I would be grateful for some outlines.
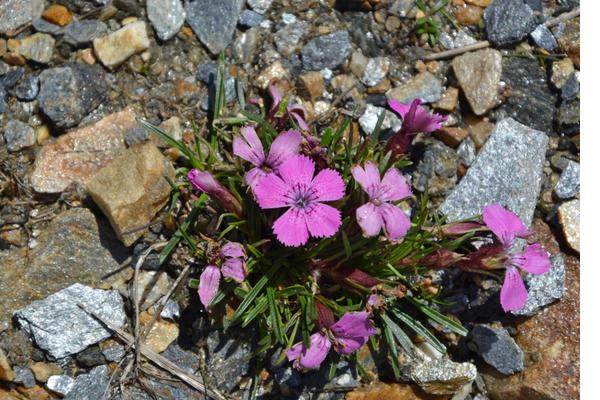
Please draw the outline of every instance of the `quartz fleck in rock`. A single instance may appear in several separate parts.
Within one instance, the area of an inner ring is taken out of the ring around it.
[[[366,66],[361,79],[364,84],[370,87],[375,86],[382,80],[384,79],[388,72],[390,67],[390,62],[388,58],[384,57],[377,57],[369,60]]]
[[[147,0],[146,6],[148,18],[151,22],[159,39],[164,41],[168,40],[178,33],[183,25],[185,18],[185,12],[181,3],[181,0]]]
[[[579,163],[569,160],[558,181],[554,189],[557,196],[562,199],[568,199],[576,196],[580,189],[580,167]]]
[[[524,354],[514,340],[504,328],[496,328],[481,324],[476,324],[471,332],[471,337],[477,348],[478,352],[487,363],[492,366],[501,373],[507,375],[524,370]]]
[[[50,62],[54,49],[55,41],[53,37],[45,33],[36,33],[32,35],[16,41],[15,51],[27,59],[36,62],[46,64]]]
[[[383,111],[385,115],[381,128],[383,130],[391,129],[395,131],[399,130],[401,126],[401,121],[395,114],[382,107],[378,107],[371,104],[367,104],[365,111],[359,119],[359,123],[364,132],[371,134],[375,128],[378,119]]]
[[[186,0],[185,4],[186,20],[198,38],[213,54],[217,54],[231,43],[240,12],[241,1],[237,0],[221,0],[216,2],[212,0]]]
[[[98,321],[80,308],[77,304],[82,304],[118,326],[122,326],[125,322],[126,317],[121,296],[117,292],[95,289],[76,283],[42,300],[37,301],[16,312],[15,315],[21,327],[32,336],[38,346],[47,352],[52,357],[59,358],[78,353],[87,347],[111,336],[112,332],[108,330]]]
[[[498,93],[502,69],[502,57],[499,51],[491,49],[486,49],[478,51],[467,53],[454,59],[452,63],[453,69],[462,89],[465,94],[474,113],[478,115],[484,114],[489,110],[497,105],[500,101]]]
[[[4,129],[4,138],[6,142],[8,150],[12,152],[18,151],[24,148],[32,146],[35,144],[37,135],[34,129],[27,124],[17,120],[9,120]]]
[[[65,28],[64,37],[64,41],[74,46],[79,47],[86,46],[93,42],[93,40],[106,35],[108,31],[107,25],[103,22],[99,20],[78,20],[70,24]]]
[[[542,179],[543,165],[548,144],[548,138],[545,133],[532,129],[509,118],[498,122],[493,132],[478,155],[476,160],[458,185],[447,198],[441,207],[441,211],[447,216],[449,221],[456,221],[473,217],[480,214],[486,205],[499,202],[517,214],[528,227],[531,222],[541,187]]]
[[[558,218],[565,237],[569,246],[578,252],[580,251],[580,200],[571,200],[561,205],[558,209]]]
[[[109,374],[109,369],[105,364],[94,368],[87,374],[82,374],[77,376],[73,386],[64,399],[67,400],[78,400],[101,399],[105,391],[108,384]]]
[[[53,375],[48,378],[46,385],[47,388],[51,391],[62,396],[66,395],[70,392],[73,387],[75,383],[75,379],[67,375]]]
[[[477,375],[477,371],[476,366],[468,362],[462,363],[456,363],[446,358],[431,359],[427,358],[422,360],[415,360],[408,368],[408,374],[411,380],[414,380],[425,392],[433,394],[452,394],[456,392],[466,385],[474,381]]]
[[[485,10],[484,15],[485,25],[488,38],[493,44],[501,46],[514,43],[519,41],[535,29],[535,20],[533,12],[531,8],[521,0],[504,0],[502,1],[495,1]]]
[[[402,103],[409,103],[418,98],[424,103],[431,103],[439,100],[442,95],[442,86],[439,80],[434,75],[426,71],[418,74],[402,85],[392,89],[387,92],[387,97],[390,99],[394,99]]]
[[[150,41],[148,37],[145,22],[141,21],[137,21],[126,25],[120,29],[106,36],[97,38],[93,40],[93,45],[95,53],[104,66],[111,68],[116,67],[125,61],[131,56],[146,50],[150,47]]]
[[[527,274],[525,281],[528,291],[528,296],[527,301],[523,308],[517,311],[511,312],[516,315],[523,315],[530,316],[537,313],[545,306],[563,297],[565,293],[565,263],[562,254],[556,254],[550,257],[551,263],[551,267],[549,271],[543,274],[536,275],[534,274]]]
[[[118,236],[125,245],[129,246],[143,234],[144,230],[139,228],[147,225],[155,215],[167,202],[171,188],[166,178],[174,180],[175,172],[169,161],[165,159],[153,143],[148,143],[131,147],[105,167],[96,173],[87,186],[88,193],[108,218]]]
[[[537,46],[544,49],[548,51],[552,51],[558,47],[558,44],[554,36],[550,30],[543,24],[540,24],[530,35],[534,41]]]
[[[338,67],[347,60],[352,50],[352,44],[349,33],[345,31],[338,31],[312,39],[312,40],[305,45],[302,50],[302,62],[304,70],[320,70],[324,68],[334,69]]]

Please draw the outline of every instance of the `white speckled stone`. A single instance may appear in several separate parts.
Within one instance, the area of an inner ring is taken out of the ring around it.
[[[148,17],[152,24],[159,38],[164,41],[169,39],[179,32],[185,20],[185,12],[180,0],[147,0],[146,4]]]

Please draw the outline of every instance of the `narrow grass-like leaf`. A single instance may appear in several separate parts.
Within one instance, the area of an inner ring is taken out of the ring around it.
[[[469,331],[459,323],[426,305],[422,302],[418,300],[413,297],[405,297],[405,299],[421,312],[436,322],[456,333],[462,336],[467,336]]]
[[[267,287],[267,295],[269,306],[269,310],[271,323],[276,340],[281,344],[285,344],[284,332],[284,328],[282,323],[281,318],[275,298],[274,289],[271,287]]]
[[[228,327],[233,325],[238,322],[241,317],[262,291],[269,280],[273,275],[276,269],[276,266],[274,266],[264,275],[260,279],[245,297],[227,324]]]
[[[405,313],[401,311],[391,308],[387,311],[410,328],[417,334],[421,336],[432,346],[437,350],[442,353],[446,353],[446,347],[426,328],[417,320]]]
[[[399,358],[398,352],[394,338],[393,334],[388,324],[384,324],[383,329],[384,336],[388,345],[390,352],[391,363],[394,375],[396,379],[400,379],[400,369],[398,361],[398,356]]]
[[[160,138],[171,146],[177,149],[182,153],[184,157],[188,159],[194,168],[198,169],[202,169],[202,166],[199,160],[193,153],[193,152],[182,143],[174,139],[169,135],[156,126],[140,118],[135,119],[146,129]]]
[[[414,345],[410,338],[406,334],[396,323],[385,314],[382,314],[381,316],[384,322],[385,328],[389,330],[393,335],[404,350],[411,356],[414,352]]]

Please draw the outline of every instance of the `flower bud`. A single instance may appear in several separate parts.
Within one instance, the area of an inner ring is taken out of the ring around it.
[[[243,213],[242,205],[232,193],[224,187],[208,172],[191,169],[188,174],[188,179],[194,188],[207,194],[220,204],[224,209],[241,217]]]

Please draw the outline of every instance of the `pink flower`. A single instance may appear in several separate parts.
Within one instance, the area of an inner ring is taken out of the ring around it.
[[[437,130],[443,127],[441,123],[447,120],[447,116],[442,116],[435,113],[429,113],[425,108],[420,105],[421,101],[418,99],[413,100],[410,104],[404,104],[392,99],[387,102],[393,110],[402,117],[402,125],[400,131],[396,133],[388,142],[387,148],[397,155],[407,153],[410,148],[414,136],[419,133],[429,133]]]
[[[531,244],[522,252],[511,253],[510,250],[516,238],[524,238],[530,234],[517,215],[498,204],[493,204],[485,207],[483,214],[483,220],[486,225],[497,237],[502,245],[502,254],[493,256],[494,260],[500,260],[501,266],[506,268],[504,280],[500,295],[500,302],[505,312],[519,310],[526,304],[528,294],[518,268],[533,274],[541,274],[547,272],[551,266],[548,254],[539,244]]]
[[[260,207],[264,209],[272,209],[289,207],[287,211],[273,223],[273,231],[280,242],[287,246],[299,246],[305,244],[310,236],[317,237],[329,237],[335,235],[341,224],[341,213],[336,209],[320,202],[338,200],[344,196],[345,186],[341,176],[335,170],[329,169],[322,170],[313,178],[315,170],[315,163],[308,157],[301,155],[295,155],[286,159],[280,166],[278,170],[279,175],[270,174],[259,181],[255,188],[254,194]]]
[[[325,327],[321,331],[310,336],[310,346],[307,348],[302,341],[294,345],[287,352],[287,357],[289,361],[294,361],[294,367],[301,369],[317,369],[325,359],[332,346],[340,354],[350,354],[358,349],[367,342],[368,338],[376,333],[369,319],[369,313],[365,311],[360,312],[354,312],[346,314],[331,326]]]
[[[247,274],[245,266],[246,255],[242,246],[238,243],[233,242],[229,242],[220,248],[219,259],[215,261],[220,264],[220,268],[216,265],[207,265],[200,276],[198,292],[202,304],[207,308],[210,303],[218,292],[221,275],[225,277],[230,278],[240,283],[246,278]]]
[[[230,212],[239,216],[243,216],[243,210],[242,206],[236,197],[228,190],[224,187],[208,172],[191,169],[188,174],[188,179],[194,188],[207,194],[220,204],[223,208]]]
[[[243,159],[256,166],[246,173],[244,178],[247,185],[253,189],[260,180],[268,174],[272,172],[277,172],[280,165],[287,157],[299,153],[302,138],[300,133],[294,130],[290,130],[280,133],[272,143],[268,156],[266,156],[261,142],[254,128],[251,126],[240,128],[240,135],[235,135],[233,139],[233,153]]]
[[[359,166],[352,167],[352,174],[355,179],[369,196],[369,202],[358,208],[356,212],[357,221],[363,231],[364,236],[369,237],[378,235],[382,227],[390,240],[397,241],[404,237],[411,225],[410,220],[400,208],[390,203],[411,196],[411,190],[406,180],[396,168],[390,168],[381,181],[378,166],[369,160],[364,169]]]
[[[305,107],[300,104],[288,104],[285,111],[289,116],[293,118],[301,129],[306,131],[310,130],[308,125],[305,120],[306,120],[308,113]],[[268,89],[270,95],[272,99],[272,104],[269,113],[269,117],[276,117],[279,111],[280,105],[283,99],[283,97],[275,85],[276,81],[272,80],[269,85]]]

